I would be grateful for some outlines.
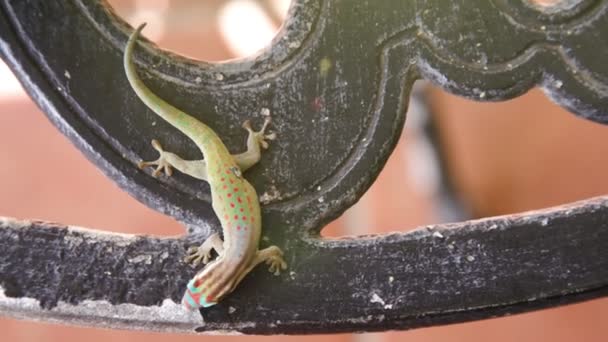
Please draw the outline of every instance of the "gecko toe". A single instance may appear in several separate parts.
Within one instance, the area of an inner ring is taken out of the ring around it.
[[[250,120],[245,120],[242,125],[242,127],[248,131],[253,131],[252,127],[251,126]]]
[[[151,142],[151,144],[155,150],[156,149],[159,153],[165,152],[164,151],[162,147],[162,146],[158,140],[154,139]]]

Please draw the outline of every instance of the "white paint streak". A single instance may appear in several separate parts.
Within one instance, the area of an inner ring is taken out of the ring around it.
[[[382,305],[385,305],[385,301],[377,294],[376,293],[372,293],[372,297],[370,301],[372,303],[378,303]]]

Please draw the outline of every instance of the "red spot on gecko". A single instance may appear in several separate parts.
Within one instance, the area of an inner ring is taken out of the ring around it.
[[[227,185],[223,185],[223,189],[227,189]]]
[[[246,221],[247,217],[246,216],[242,216],[242,220]]]
[[[229,215],[227,214],[223,217],[227,220],[229,220]]]
[[[241,207],[240,210],[240,212],[243,212],[244,210],[245,209]]]
[[[197,288],[201,285],[202,281],[202,279],[198,279],[193,283],[195,284],[193,284],[195,288]]]
[[[239,189],[235,187],[233,190],[235,193],[238,192]]]
[[[242,203],[241,197],[238,197],[237,200],[239,203]]]
[[[228,198],[232,197],[232,195],[233,194],[229,193],[227,195]]]
[[[238,220],[238,215],[234,215],[234,219],[237,220]]]
[[[233,179],[229,179],[229,182],[232,184],[234,184],[234,180]]]
[[[214,297],[210,295],[209,294],[206,298],[206,302],[209,303],[215,302],[214,301]]]
[[[237,226],[237,230],[240,230],[242,228],[239,226]]]
[[[222,176],[221,181],[224,182],[225,180],[224,176],[223,178]]]
[[[233,208],[235,208],[235,204],[232,202],[231,201],[230,206]]]
[[[229,175],[231,174],[231,170],[230,169],[226,169],[226,174]]]

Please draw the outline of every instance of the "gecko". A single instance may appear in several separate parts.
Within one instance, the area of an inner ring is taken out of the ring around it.
[[[188,283],[182,302],[186,309],[192,310],[217,304],[220,300],[233,291],[243,278],[257,265],[263,262],[269,265],[269,271],[277,275],[287,268],[281,249],[274,245],[260,250],[258,247],[261,234],[261,211],[258,196],[253,186],[241,174],[260,160],[261,149],[267,149],[269,145],[268,140],[275,140],[276,134],[266,134],[266,129],[271,120],[267,117],[260,131],[254,131],[248,119],[242,126],[248,132],[246,153],[232,155],[218,136],[210,127],[188,114],[180,110],[153,93],[138,76],[132,57],[138,36],[145,26],[144,22],[130,36],[125,48],[123,62],[127,78],[135,93],[146,106],[194,142],[204,157],[200,160],[185,160],[173,153],[165,151],[157,140],[152,140],[152,146],[159,152],[159,159],[152,161],[142,161],[137,165],[142,169],[149,166],[157,166],[151,175],[155,177],[164,172],[167,176],[171,176],[174,168],[185,174],[209,183],[213,209],[221,224],[223,236],[223,241],[218,233],[211,234],[200,246],[189,247],[185,261],[196,266],[201,263],[206,264]],[[212,249],[219,255],[211,261]]]

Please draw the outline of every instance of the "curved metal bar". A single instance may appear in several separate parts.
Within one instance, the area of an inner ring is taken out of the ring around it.
[[[608,197],[601,197],[560,207],[527,213],[459,223],[423,227],[413,232],[351,239],[290,241],[288,245],[290,272],[277,279],[263,269],[255,270],[234,293],[219,304],[203,311],[204,322],[197,313],[189,314],[178,305],[184,286],[193,272],[181,259],[187,242],[181,239],[144,237],[106,233],[48,223],[5,219],[0,222],[0,313],[14,317],[109,327],[187,332],[238,332],[250,334],[289,334],[403,329],[480,319],[570,303],[608,295],[608,257],[604,251],[608,241]]]
[[[205,322],[174,307],[186,281],[194,272],[180,261],[186,240],[108,234],[37,222],[2,221],[0,241],[0,313],[18,317],[105,326],[176,331],[239,331],[245,333],[307,333],[401,329],[490,317],[607,295],[608,259],[603,250],[608,239],[608,199],[603,197],[543,211],[442,226],[427,227],[412,233],[331,241],[315,239],[321,228],[361,197],[383,167],[400,134],[411,86],[418,77],[428,78],[451,92],[480,100],[508,100],[539,84],[558,103],[583,117],[602,123],[608,122],[608,63],[598,63],[597,55],[608,55],[608,45],[596,44],[607,39],[608,1],[583,0],[569,7],[542,11],[520,0],[430,2],[413,0],[352,2],[295,0],[287,24],[273,46],[255,58],[219,65],[178,58],[146,42],[139,47],[136,59],[145,81],[156,92],[213,127],[234,152],[245,136],[233,130],[252,113],[271,113],[280,138],[248,177],[264,198],[265,234],[285,251],[291,270],[278,281],[260,271],[255,272],[223,303],[204,312]],[[111,178],[137,199],[190,225],[199,237],[217,228],[206,186],[182,176],[158,180],[135,168],[136,161],[153,157],[147,142],[158,137],[167,148],[191,159],[198,155],[193,145],[145,109],[131,92],[122,71],[121,58],[128,27],[101,1],[0,0],[0,53],[53,123]]]

